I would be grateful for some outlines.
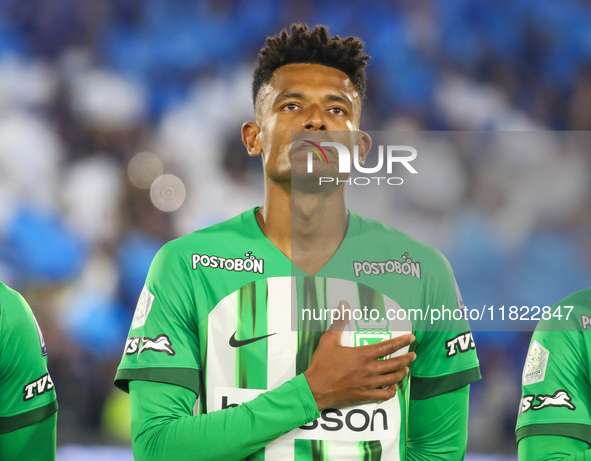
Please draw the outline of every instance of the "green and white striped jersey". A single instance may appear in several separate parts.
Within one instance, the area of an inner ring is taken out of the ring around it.
[[[320,337],[331,323],[330,314],[342,298],[349,302],[353,317],[342,337],[342,345],[349,346],[368,344],[411,332],[418,340],[412,345],[417,355],[409,376],[399,386],[396,397],[385,402],[324,410],[317,420],[288,432],[248,458],[259,460],[400,460],[405,459],[406,429],[410,399],[424,399],[456,389],[480,378],[478,363],[467,321],[463,319],[433,324],[410,321],[408,315],[412,310],[427,315],[430,310],[455,312],[462,301],[449,264],[438,251],[396,230],[350,212],[347,233],[335,255],[314,277],[305,276],[266,237],[258,226],[254,209],[223,223],[193,233],[165,245],[154,259],[137,307],[115,383],[126,391],[129,380],[148,380],[176,384],[193,390],[197,396],[194,415],[217,411],[249,401],[268,390],[273,389],[307,370]]]

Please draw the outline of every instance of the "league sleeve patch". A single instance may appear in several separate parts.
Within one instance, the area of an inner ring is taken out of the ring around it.
[[[461,318],[466,319],[467,319],[467,315],[466,313],[465,306],[459,287],[456,280],[455,275],[453,277],[455,289],[457,304],[457,310],[461,311],[462,313]]]
[[[528,385],[544,381],[549,355],[549,351],[536,341],[534,340],[528,353],[523,371],[522,380],[523,385]]]
[[[43,356],[47,356],[47,350],[43,335],[38,323],[35,317],[33,316],[34,318],[39,337],[42,355]]]
[[[149,314],[155,297],[149,291],[145,285],[144,285],[138,301],[132,322],[131,330],[145,325],[147,318]]]

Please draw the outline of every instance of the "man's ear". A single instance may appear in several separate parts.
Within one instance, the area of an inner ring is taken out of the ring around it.
[[[242,126],[241,132],[242,136],[242,140],[247,149],[249,155],[253,157],[260,156],[262,151],[262,149],[259,137],[260,129],[259,125],[255,122],[245,122]]]
[[[359,130],[357,136],[356,146],[357,144],[358,146],[359,161],[360,165],[364,164],[367,156],[371,148],[372,142],[371,138],[366,132]]]

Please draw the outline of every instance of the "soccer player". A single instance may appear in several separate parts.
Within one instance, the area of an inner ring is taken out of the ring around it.
[[[522,376],[522,396],[516,428],[519,461],[591,461],[591,289],[586,289],[572,294],[552,307],[546,318],[540,321],[532,337]]]
[[[460,330],[435,329],[418,331],[410,322],[395,335],[383,318],[359,323],[357,331],[343,331],[345,320],[323,334],[324,320],[306,317],[304,327],[292,332],[292,304],[297,304],[298,311],[321,312],[328,308],[362,306],[371,306],[381,312],[394,309],[427,309],[429,305],[456,308],[461,304],[451,269],[444,257],[436,250],[400,232],[346,210],[343,185],[318,193],[305,193],[292,202],[291,131],[304,131],[312,135],[358,130],[365,87],[366,56],[361,41],[355,38],[330,37],[325,26],[292,25],[291,30],[269,38],[260,55],[252,86],[256,121],[243,124],[242,135],[249,155],[263,157],[265,204],[217,225],[193,233],[165,245],[154,258],[133,319],[115,384],[130,393],[133,449],[136,460],[444,460],[463,460],[466,446],[469,384],[481,377],[468,323],[462,318]],[[361,135],[366,152],[370,141]],[[301,168],[303,159],[294,157]]]
[[[57,401],[53,383],[47,369],[47,352],[43,337],[30,308],[21,295],[0,282],[0,461],[48,461],[55,460],[56,446]]]

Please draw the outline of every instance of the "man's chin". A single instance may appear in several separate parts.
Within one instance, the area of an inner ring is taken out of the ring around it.
[[[336,179],[340,175],[332,168],[320,168],[312,173],[308,173],[306,169],[292,169],[291,176],[291,187],[293,192],[297,191],[305,193],[328,194],[333,192],[338,186],[344,184],[340,180],[338,185]]]

